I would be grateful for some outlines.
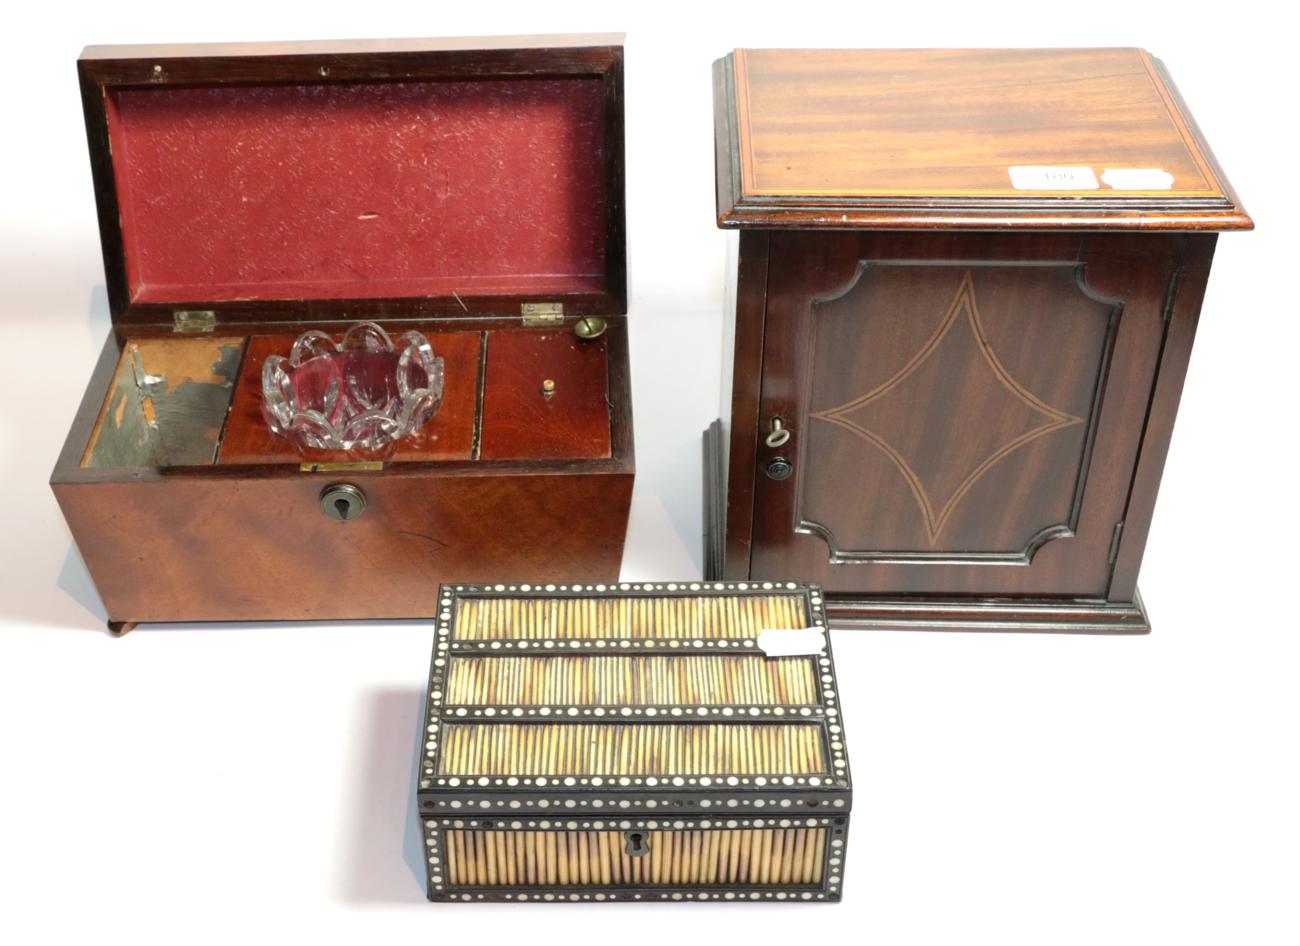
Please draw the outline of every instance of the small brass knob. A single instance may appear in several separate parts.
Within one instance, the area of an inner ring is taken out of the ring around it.
[[[542,383],[541,390],[542,396],[547,399],[553,398],[556,388],[556,382],[552,379],[545,379]]]
[[[359,517],[365,510],[367,503],[364,493],[357,487],[351,484],[335,484],[326,487],[321,493],[319,502],[322,512],[329,518],[340,521],[350,521]]]
[[[574,326],[574,333],[580,339],[589,341],[597,338],[604,334],[608,326],[604,319],[593,316],[586,316],[577,320]]]

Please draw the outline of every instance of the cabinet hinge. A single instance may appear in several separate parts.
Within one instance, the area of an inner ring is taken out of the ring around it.
[[[1107,562],[1108,565],[1113,565],[1117,558],[1124,525],[1124,521],[1122,520],[1115,524],[1112,533]]]
[[[198,333],[214,331],[216,326],[216,316],[214,310],[176,310],[173,314],[173,332],[178,333]]]
[[[521,304],[521,313],[523,324],[527,326],[536,326],[556,324],[562,322],[564,315],[564,307],[562,303],[552,302],[531,302]]]

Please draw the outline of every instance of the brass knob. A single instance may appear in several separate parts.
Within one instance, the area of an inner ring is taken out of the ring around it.
[[[604,334],[608,326],[604,319],[593,316],[586,316],[577,320],[574,326],[574,333],[580,339],[589,341],[597,338]]]

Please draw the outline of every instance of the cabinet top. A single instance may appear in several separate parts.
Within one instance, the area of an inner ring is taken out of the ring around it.
[[[1230,230],[1253,226],[1161,64],[1142,49],[914,50],[739,50],[714,64],[718,221],[721,227],[962,228]]]

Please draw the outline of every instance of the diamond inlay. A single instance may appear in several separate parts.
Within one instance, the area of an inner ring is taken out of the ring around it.
[[[1084,423],[1084,419],[1050,407],[1010,375],[992,349],[981,321],[971,273],[968,269],[938,329],[898,372],[879,386],[841,405],[812,412],[810,416],[839,426],[882,451],[900,471],[919,505],[932,546],[966,493],[995,464],[1018,449],[1057,430]],[[945,437],[941,449],[934,449],[933,429],[939,424],[961,436]]]

